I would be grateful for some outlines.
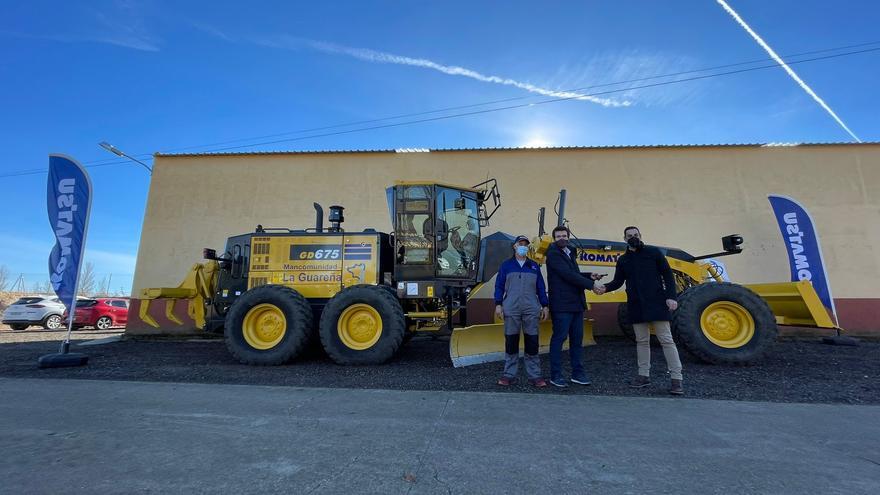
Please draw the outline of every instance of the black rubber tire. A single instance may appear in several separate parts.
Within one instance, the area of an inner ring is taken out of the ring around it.
[[[765,301],[752,291],[741,285],[729,283],[708,282],[689,288],[678,297],[678,308],[673,314],[672,328],[677,340],[693,355],[706,362],[714,364],[724,364],[745,365],[752,364],[762,359],[777,338],[778,331],[774,314]],[[753,338],[746,344],[738,348],[724,348],[713,343],[704,334],[700,324],[702,312],[711,304],[720,301],[731,301],[741,306],[749,312],[755,323],[755,332]]]
[[[53,314],[47,316],[41,323],[44,329],[51,330],[57,330],[63,328],[64,322],[62,316],[63,315]]]
[[[106,330],[112,327],[113,323],[112,319],[108,316],[101,316],[96,322],[94,326],[95,330]],[[100,326],[102,321],[105,321],[106,327],[102,329]]]
[[[14,330],[23,330],[27,329],[30,325],[26,324],[11,324],[10,327]]]
[[[629,340],[634,343],[636,342],[635,334],[633,325],[629,320],[627,303],[618,303],[617,316],[617,321],[622,334]],[[656,336],[652,334],[650,337],[650,344],[653,346],[660,346]]]
[[[297,357],[305,349],[313,323],[313,315],[308,300],[292,288],[278,285],[264,285],[249,290],[242,294],[229,309],[226,316],[224,327],[225,342],[228,350],[235,359],[244,364],[263,366],[281,365]],[[257,349],[248,344],[243,335],[242,324],[247,313],[254,307],[264,303],[272,304],[281,310],[287,321],[287,327],[284,337],[275,347],[265,350]]]
[[[404,333],[401,345],[405,345],[412,340],[417,333],[409,330],[408,326]],[[393,298],[397,300],[397,292],[395,288],[385,285],[378,286],[385,289],[390,293]]]
[[[617,321],[622,334],[628,339],[633,342],[635,342],[635,334],[633,326],[628,317],[628,308],[627,303],[618,303],[617,314]]]
[[[319,333],[323,348],[329,357],[339,365],[364,365],[384,363],[395,354],[402,344],[406,330],[405,317],[401,304],[394,294],[382,286],[356,285],[342,290],[331,299],[325,307],[320,320]],[[382,332],[377,342],[368,349],[360,350],[351,349],[342,342],[337,331],[337,322],[342,313],[347,307],[360,303],[370,305],[378,312],[382,321]]]

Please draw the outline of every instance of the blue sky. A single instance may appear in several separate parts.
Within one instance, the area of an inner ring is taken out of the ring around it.
[[[0,19],[0,141],[5,154],[0,163],[0,181],[6,208],[0,234],[5,253],[0,260],[14,276],[24,272],[27,286],[45,280],[46,259],[54,241],[45,213],[45,172],[48,152],[64,152],[91,166],[94,196],[87,252],[100,277],[113,273],[113,290],[130,287],[148,185],[147,172],[134,163],[94,166],[118,160],[96,145],[105,140],[149,162],[149,153],[523,96],[510,104],[537,102],[565,90],[766,58],[768,53],[715,1],[551,2],[299,2],[191,2],[106,0],[83,2],[4,2]],[[598,100],[578,99],[412,125],[249,147],[240,150],[376,149],[548,145],[697,144],[749,142],[844,142],[852,139],[781,67],[726,76],[597,96]],[[780,56],[876,41],[880,4],[864,1],[729,0],[730,5]],[[793,69],[863,141],[880,140],[876,83],[880,74],[880,51],[793,65]],[[271,138],[232,143],[227,146],[255,143]],[[193,149],[200,152],[225,146],[217,145]],[[600,89],[624,89],[630,85],[614,85]],[[273,139],[300,137],[309,134],[290,134]]]

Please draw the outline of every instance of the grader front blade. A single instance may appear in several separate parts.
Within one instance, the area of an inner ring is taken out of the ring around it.
[[[504,327],[503,323],[493,323],[491,324],[483,324],[454,329],[450,339],[450,357],[455,368],[496,361],[503,361],[505,357],[505,346]],[[549,320],[539,323],[539,354],[545,354],[549,352],[550,338],[552,334],[552,325]],[[595,345],[592,330],[592,319],[584,319],[584,346]],[[520,343],[520,354],[525,349],[522,337]],[[569,349],[567,340],[562,349]]]
[[[817,294],[811,283],[807,281],[791,282],[755,284],[744,285],[767,302],[774,314],[779,325],[816,327],[833,329],[838,328],[832,320]]]

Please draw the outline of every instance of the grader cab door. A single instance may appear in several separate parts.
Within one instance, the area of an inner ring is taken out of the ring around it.
[[[481,235],[480,228],[480,206],[476,191],[433,184],[398,184],[393,189],[393,209],[392,216],[394,223],[396,263],[395,276],[396,280],[426,280],[443,279],[476,280]]]

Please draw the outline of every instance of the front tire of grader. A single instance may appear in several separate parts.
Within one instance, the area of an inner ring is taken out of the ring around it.
[[[687,350],[702,360],[710,363],[744,365],[751,364],[761,359],[775,342],[778,332],[775,316],[765,301],[752,291],[738,284],[710,282],[689,288],[678,297],[679,308],[673,314],[673,328],[677,338]]]
[[[324,308],[321,318],[319,329],[320,340],[326,353],[336,364],[349,365],[381,364],[391,358],[402,345],[406,329],[404,313],[399,300],[389,291],[381,286],[357,285],[342,290],[331,299]]]
[[[312,310],[307,300],[298,292],[288,287],[277,285],[263,285],[247,291],[239,297],[227,312],[224,328],[225,342],[228,349],[235,359],[244,364],[265,366],[283,364],[297,357],[305,348],[313,323]]]
[[[627,302],[618,303],[617,316],[617,321],[622,334],[632,343],[636,343],[636,339],[634,327],[629,319]],[[660,346],[659,342],[653,332],[650,336],[650,344],[653,346]]]
[[[629,321],[627,303],[618,303],[617,314],[617,323],[623,335],[630,341],[635,342],[635,332],[632,323]]]

